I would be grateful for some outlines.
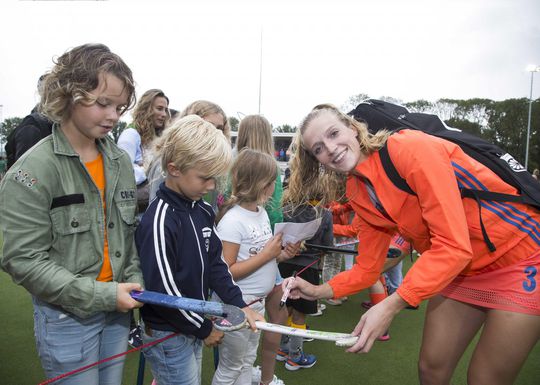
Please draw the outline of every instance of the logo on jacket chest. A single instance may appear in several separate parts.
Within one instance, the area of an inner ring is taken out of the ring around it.
[[[208,227],[204,227],[202,230],[202,234],[204,241],[206,252],[210,251],[209,250],[210,238],[212,233],[212,229]]]

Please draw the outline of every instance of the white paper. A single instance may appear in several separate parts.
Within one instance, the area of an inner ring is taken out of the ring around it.
[[[282,244],[284,246],[288,243],[295,243],[299,241],[307,240],[313,237],[316,233],[322,221],[322,216],[312,221],[303,223],[291,223],[293,222],[275,223],[274,234],[283,233]]]

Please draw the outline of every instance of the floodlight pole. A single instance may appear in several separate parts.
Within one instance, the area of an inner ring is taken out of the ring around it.
[[[525,169],[528,169],[529,150],[530,133],[531,123],[532,106],[533,98],[532,100],[534,72],[540,72],[540,66],[531,65],[527,67],[527,71],[531,73],[530,85],[529,104],[528,114],[527,133],[526,141],[525,164]]]

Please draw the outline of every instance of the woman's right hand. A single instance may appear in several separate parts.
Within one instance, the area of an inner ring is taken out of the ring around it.
[[[285,279],[282,284],[282,288],[284,292],[287,290],[287,286],[289,285],[289,293],[288,298],[295,299],[303,298],[309,300],[315,300],[323,298],[333,298],[333,292],[331,288],[328,284],[318,285],[313,285],[308,282],[297,276],[298,277],[290,277]]]

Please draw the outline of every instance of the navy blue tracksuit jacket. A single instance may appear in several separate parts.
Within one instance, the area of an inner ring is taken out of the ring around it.
[[[216,292],[224,302],[241,308],[245,306],[240,288],[235,284],[226,263],[222,257],[222,245],[214,226],[215,215],[210,205],[202,200],[196,201],[188,200],[167,187],[162,183],[154,199],[149,206],[136,230],[135,240],[140,259],[146,289],[180,297],[207,300],[210,288]],[[141,312],[145,324],[156,330],[180,332],[203,339],[209,335],[212,329],[211,321],[196,313],[147,304],[142,307]]]

